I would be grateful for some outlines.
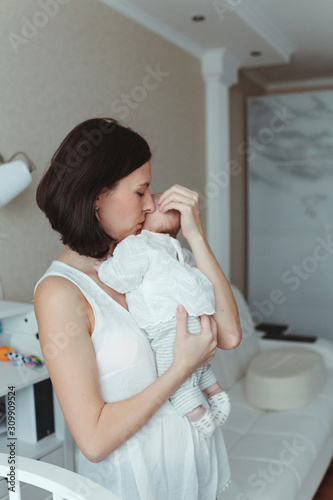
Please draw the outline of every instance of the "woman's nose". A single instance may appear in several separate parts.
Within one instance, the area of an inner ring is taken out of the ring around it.
[[[156,209],[154,202],[150,193],[149,193],[147,197],[147,200],[144,207],[143,211],[146,213],[151,213],[155,211]]]

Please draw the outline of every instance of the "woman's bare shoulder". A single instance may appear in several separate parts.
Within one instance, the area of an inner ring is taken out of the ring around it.
[[[77,293],[78,289],[76,285],[65,277],[57,276],[47,276],[39,283],[36,289],[35,294],[35,301],[44,296],[47,296],[51,298],[56,298],[59,296]]]
[[[81,302],[85,302],[82,294],[78,287],[72,282],[66,278],[59,276],[48,276],[39,283],[36,289],[34,297],[34,305],[36,314],[46,310],[49,312],[54,311],[64,311],[69,309],[75,304],[77,305]]]
[[[91,315],[90,308],[81,291],[74,283],[67,279],[59,276],[48,276],[37,286],[34,301],[34,306],[37,322],[39,326],[40,338],[42,339],[45,333],[52,336],[52,331],[63,331],[64,325],[75,323],[75,324],[81,331],[92,332],[94,327],[93,316]]]

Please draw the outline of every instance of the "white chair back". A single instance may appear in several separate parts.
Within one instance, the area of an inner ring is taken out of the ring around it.
[[[27,483],[34,486],[41,488],[53,494],[53,500],[90,500],[94,499],[103,500],[121,500],[120,498],[96,483],[76,473],[48,463],[19,456],[15,456],[15,465],[9,465],[8,454],[0,453],[0,477],[7,478],[9,487],[13,486],[12,491],[8,488],[9,496],[9,500],[21,500],[21,482]]]

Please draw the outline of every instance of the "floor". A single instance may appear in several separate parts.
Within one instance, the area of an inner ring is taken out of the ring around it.
[[[318,491],[313,499],[314,500],[333,500],[333,461],[332,461],[328,470]]]

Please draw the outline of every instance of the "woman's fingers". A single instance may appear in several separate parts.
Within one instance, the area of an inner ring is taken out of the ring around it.
[[[182,186],[176,185],[164,192],[160,198],[159,203],[160,210],[163,212],[171,209],[169,205],[172,202],[176,202],[181,203],[185,205],[194,206],[198,203],[199,197],[198,193],[191,190]]]
[[[217,326],[216,322],[212,316],[205,315],[201,315],[203,316],[200,316],[202,329],[201,332],[203,334],[212,336],[211,337],[211,359],[214,357],[217,345]]]
[[[211,326],[212,333],[213,335],[215,340],[217,341],[217,331],[218,331],[217,327],[217,323],[213,316],[209,316],[209,318]]]
[[[176,330],[176,335],[173,350],[175,361],[183,364],[192,371],[202,365],[212,360],[215,354],[217,343],[217,331],[214,319],[212,320],[210,316],[205,315],[201,316],[201,332],[199,335],[189,333],[187,327],[187,321],[188,315],[183,306],[178,306],[176,312],[177,321]]]
[[[216,322],[213,317],[209,315],[204,314],[200,316],[202,328],[203,333],[204,332],[211,332],[214,338],[215,337],[217,336],[217,334]]]
[[[217,345],[217,324],[215,320],[212,316],[210,316],[211,328],[211,329],[213,336],[214,339],[212,347],[212,360],[214,356],[216,351]]]
[[[194,196],[192,197],[179,193],[172,193],[167,197],[165,198],[163,202],[159,205],[159,208],[161,212],[165,212],[171,209],[171,204],[173,203],[177,203],[183,207],[195,208],[198,203],[197,199]]]
[[[187,317],[188,315],[185,309],[182,305],[178,305],[176,311],[176,320],[177,318],[176,332],[177,336],[181,335],[183,336],[187,334]]]
[[[161,212],[167,212],[170,210],[176,210],[180,212],[182,216],[187,215],[185,214],[190,214],[192,210],[191,206],[180,201],[170,201],[161,208],[160,209]]]
[[[172,193],[178,193],[186,195],[190,197],[196,194],[198,194],[194,191],[189,189],[189,188],[175,184],[177,185],[174,185],[162,193],[162,194],[159,201],[162,203],[165,199],[168,196]]]
[[[194,191],[189,189],[182,186],[175,185],[170,188],[164,192],[161,196],[159,200],[160,203],[163,203],[167,197],[174,195],[180,195],[185,196],[189,198],[196,198],[198,194]]]
[[[202,228],[199,203],[199,197],[198,193],[179,185],[175,185],[163,193],[159,201],[159,210],[164,213],[173,209],[179,211],[181,215],[181,227],[183,235],[189,242],[191,244],[190,240],[199,233],[203,233]]]

